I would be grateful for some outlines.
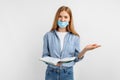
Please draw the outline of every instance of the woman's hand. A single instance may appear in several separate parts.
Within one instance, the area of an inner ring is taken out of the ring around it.
[[[90,44],[86,46],[85,49],[86,51],[95,49],[99,47],[101,47],[101,45],[95,44]]]
[[[99,47],[101,47],[101,45],[95,44],[90,44],[88,45],[79,53],[78,58],[82,58],[86,52],[87,51],[95,49]]]
[[[63,63],[59,62],[57,62],[59,63],[55,66],[59,66]]]

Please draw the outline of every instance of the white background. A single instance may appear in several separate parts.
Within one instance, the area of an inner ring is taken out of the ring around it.
[[[120,75],[119,77],[120,71],[120,57],[119,59],[120,53],[120,28],[119,30],[120,24],[120,1],[118,0],[0,0],[0,80],[44,80],[45,75],[46,65],[38,60],[40,56],[41,58],[42,53],[43,39],[43,35],[50,30],[52,25],[55,14],[57,10],[60,6],[65,5],[70,7],[73,13],[74,23],[76,31],[80,34],[81,40],[81,49],[83,49],[85,45],[93,43],[97,43],[103,46],[99,48],[92,51],[87,52],[84,59],[76,64],[74,67],[74,72],[75,80],[120,80]]]

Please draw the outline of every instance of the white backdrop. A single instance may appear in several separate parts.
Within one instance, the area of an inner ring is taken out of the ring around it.
[[[51,27],[56,11],[60,6],[65,5],[70,7],[73,13],[74,21],[75,28],[80,35],[81,37],[81,49],[83,49],[85,45],[93,43],[97,43],[102,45],[102,47],[92,51],[87,52],[84,59],[76,64],[74,67],[74,72],[75,80],[120,80],[120,68],[119,70],[120,64],[120,57],[119,59],[120,53],[120,30],[119,32],[120,23],[119,25],[120,19],[120,1],[118,0],[0,0],[0,80],[44,80],[45,74],[46,64],[43,63],[38,60],[40,56],[41,58],[42,53],[43,39],[43,35],[51,29]]]

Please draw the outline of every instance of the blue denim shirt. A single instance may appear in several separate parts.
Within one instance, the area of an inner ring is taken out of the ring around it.
[[[56,58],[60,58],[60,59],[68,57],[75,57],[77,58],[73,61],[68,63],[62,63],[62,65],[60,66],[66,67],[70,67],[74,65],[74,64],[82,59],[83,59],[83,57],[80,59],[78,59],[78,55],[80,52],[80,37],[73,34],[69,32],[65,35],[64,40],[63,48],[61,52],[60,40],[57,34],[56,30],[48,32],[44,35],[43,42],[44,42],[43,45],[43,53],[42,57],[48,56]],[[50,64],[49,64],[48,65],[52,67],[58,67]]]

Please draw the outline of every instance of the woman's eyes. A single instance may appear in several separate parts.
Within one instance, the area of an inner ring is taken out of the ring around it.
[[[64,16],[64,18],[69,18],[66,16]]]
[[[68,17],[67,16],[63,16],[66,20]],[[62,16],[58,16],[60,17],[58,18],[62,18]]]

